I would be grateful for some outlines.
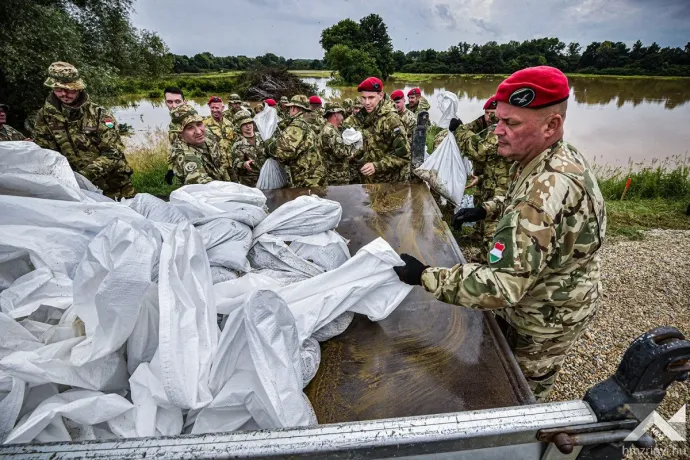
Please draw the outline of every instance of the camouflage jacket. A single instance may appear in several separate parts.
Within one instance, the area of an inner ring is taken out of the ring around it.
[[[304,113],[304,118],[312,127],[317,134],[320,135],[327,122],[323,116],[322,112],[317,110],[312,110],[314,111]]]
[[[250,143],[248,138],[241,136],[234,143],[231,150],[232,166],[237,176],[238,182],[251,187],[255,187],[258,180],[260,169],[266,160],[266,145],[258,132],[254,132],[254,144]],[[244,163],[252,159],[254,162],[251,166],[252,171],[248,171],[244,166]]]
[[[473,133],[477,134],[483,131],[488,128],[484,115],[481,116],[469,123],[464,124],[460,126],[456,132],[456,137],[459,131],[470,131]]]
[[[238,109],[236,109],[232,107],[228,107],[224,112],[223,110],[223,117],[226,118],[232,125],[234,115],[239,111],[244,109],[245,108],[241,107]]]
[[[412,144],[412,140],[417,123],[417,116],[409,110],[405,109],[402,114],[398,113],[406,129],[407,133],[407,138],[411,147]]]
[[[495,124],[477,134],[467,131],[456,136],[461,153],[472,161],[474,174],[479,178],[478,189],[478,198],[483,202],[489,201],[496,196],[505,196],[510,182],[510,170],[513,162],[497,153],[498,146],[497,137],[494,132]]]
[[[327,180],[329,185],[345,185],[349,183],[350,179],[350,170],[349,166],[350,148],[343,143],[342,135],[338,129],[330,123],[326,123],[321,135],[322,154],[324,163],[327,171]]]
[[[283,131],[281,131],[275,142],[274,153],[275,158],[281,162],[286,169],[290,182],[290,187],[313,187],[326,185],[326,173],[321,154],[320,139],[311,126],[303,118],[303,114],[297,114]]]
[[[57,151],[66,157],[72,169],[86,177],[95,185],[103,190],[104,194],[112,197],[129,196],[134,194],[131,184],[132,170],[125,159],[124,146],[121,140],[116,120],[108,110],[91,102],[87,93],[82,93],[82,101],[78,107],[67,107],[61,104],[52,91],[36,116],[34,139],[39,146]]]
[[[225,181],[230,181],[231,177],[229,173],[231,166],[227,156],[221,150],[219,144],[211,138],[207,137],[206,141],[199,146],[193,146],[183,141],[177,142],[171,147],[171,156],[175,164],[175,173],[184,185],[191,184],[201,184],[210,182],[214,180]]]
[[[214,137],[214,140],[219,143],[221,148],[227,152],[229,152],[236,138],[235,133],[234,126],[226,117],[221,117],[221,121],[217,122],[212,116],[204,117],[204,124],[207,128],[207,133]]]
[[[26,139],[26,137],[18,131],[10,126],[5,124],[0,127],[0,141],[22,141]]]
[[[375,172],[372,176],[367,176],[362,179],[367,183],[379,183],[408,181],[409,177],[409,167],[411,155],[405,127],[393,105],[384,100],[369,114],[363,108],[356,116],[358,128],[362,130],[363,138],[363,148],[358,157],[358,162],[360,166],[370,162],[374,164]]]
[[[344,120],[341,126],[342,131],[343,130],[349,128],[353,128],[357,130],[361,130],[361,120],[357,115],[359,114],[353,114],[344,119]]]
[[[604,201],[593,173],[582,155],[566,142],[559,141],[536,157],[523,168],[516,162],[511,169],[512,180],[506,197],[484,204],[489,215],[503,212],[494,237],[488,265],[473,264],[457,265],[452,268],[429,268],[422,273],[423,287],[442,301],[478,309],[494,309],[521,334],[544,338],[553,338],[569,333],[596,312],[601,291],[599,249],[604,239],[606,227],[606,213]]]
[[[429,111],[431,106],[430,105],[428,101],[422,96],[420,96],[420,99],[416,107],[412,108],[411,108],[409,104],[410,103],[406,104],[406,108],[409,110],[416,116],[421,112],[424,111]]]
[[[167,161],[169,170],[175,170],[174,158],[172,156],[172,146],[178,142],[182,142],[180,135],[182,129],[176,122],[170,121],[168,128],[168,137],[169,143],[171,147],[168,152],[168,156]]]

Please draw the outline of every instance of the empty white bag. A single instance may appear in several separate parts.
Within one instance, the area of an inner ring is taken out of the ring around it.
[[[285,240],[293,240],[300,236],[312,235],[334,229],[339,224],[342,212],[342,206],[337,202],[321,198],[314,195],[304,195],[281,205],[256,226],[253,235],[255,239],[268,232]]]
[[[261,112],[254,117],[254,122],[257,127],[262,139],[267,140],[273,136],[278,124],[278,116],[277,111],[274,107],[266,106]]]
[[[462,157],[454,135],[447,135],[438,147],[420,167],[414,170],[415,175],[416,175],[429,184],[432,189],[451,202],[456,207],[462,203],[465,188],[468,176],[467,165]]]

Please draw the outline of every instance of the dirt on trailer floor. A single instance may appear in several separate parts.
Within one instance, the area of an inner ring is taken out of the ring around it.
[[[601,251],[604,295],[601,307],[597,317],[569,355],[551,397],[554,401],[580,399],[588,388],[612,375],[616,370],[623,354],[632,341],[647,330],[660,326],[674,326],[690,337],[690,231],[650,230],[642,241],[616,241],[605,244]],[[657,442],[655,450],[648,452],[635,451],[627,454],[625,459],[690,459],[690,442],[670,442],[660,432],[652,430]],[[659,412],[667,420],[685,404],[690,402],[690,382],[686,381],[671,386]]]

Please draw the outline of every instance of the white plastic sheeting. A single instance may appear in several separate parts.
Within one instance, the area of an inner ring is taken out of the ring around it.
[[[441,128],[445,129],[449,128],[450,121],[454,118],[460,119],[459,108],[459,98],[455,93],[448,91],[444,91],[439,93],[437,97],[438,103],[438,107],[441,112],[441,117],[437,124]]]
[[[343,140],[344,144],[349,146],[354,144],[354,147],[357,151],[363,147],[363,137],[361,132],[356,130],[353,128],[348,128],[343,131]]]
[[[254,122],[261,136],[265,140],[271,139],[278,125],[279,119],[276,108],[265,105],[264,109],[254,117]]]
[[[351,258],[346,241],[334,231],[342,215],[339,203],[307,195],[280,206],[273,214],[266,214],[266,197],[258,190],[231,183],[216,182],[183,187],[173,192],[169,203],[144,193],[119,203],[104,197],[87,181],[74,175],[61,155],[24,143],[1,143],[0,151],[13,152],[14,157],[0,156],[0,194],[0,376],[0,442],[34,442],[92,440],[298,426],[318,423],[303,390],[319,367],[321,342],[345,331],[356,311],[376,320],[386,317],[409,292],[391,268],[403,262],[382,239],[372,242]],[[216,314],[225,315],[221,332]]]
[[[462,156],[454,135],[447,135],[438,147],[420,167],[414,170],[415,174],[429,184],[429,186],[443,197],[451,202],[455,207],[460,206],[463,201],[464,191],[469,175],[468,164]]]

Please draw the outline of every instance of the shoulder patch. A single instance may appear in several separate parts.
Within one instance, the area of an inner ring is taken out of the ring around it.
[[[106,117],[103,122],[106,127],[110,129],[114,128],[114,121],[112,118]]]

